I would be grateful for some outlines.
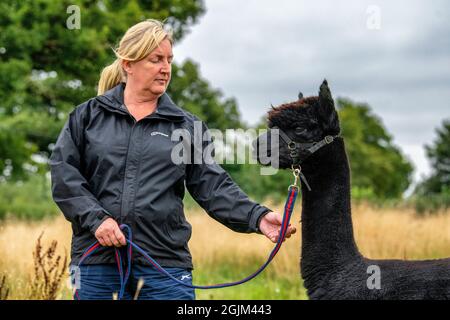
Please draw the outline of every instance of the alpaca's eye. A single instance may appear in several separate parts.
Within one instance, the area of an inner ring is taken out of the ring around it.
[[[306,132],[306,129],[304,129],[300,127],[296,127],[295,130],[295,134],[297,135],[301,135]]]

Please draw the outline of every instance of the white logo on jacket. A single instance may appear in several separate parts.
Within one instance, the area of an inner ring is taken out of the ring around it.
[[[160,135],[167,137],[168,137],[168,134],[163,133],[158,131],[153,131],[155,132],[151,132],[151,136]]]
[[[184,275],[183,275],[180,280],[182,281],[186,279],[190,279],[192,277],[188,274]]]

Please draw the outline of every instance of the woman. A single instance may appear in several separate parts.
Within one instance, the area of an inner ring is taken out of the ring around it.
[[[83,262],[80,268],[81,274],[77,299],[111,299],[113,292],[119,291],[120,285],[114,253],[110,246],[120,247],[126,244],[125,237],[118,225],[126,224],[131,227],[134,242],[148,253],[174,276],[188,283],[192,283],[192,264],[188,243],[191,233],[191,226],[185,219],[182,201],[186,187],[194,199],[215,219],[237,232],[259,232],[276,242],[281,222],[281,216],[250,200],[217,163],[175,163],[170,156],[173,148],[178,142],[170,139],[172,131],[182,129],[193,134],[194,123],[198,118],[176,106],[165,92],[171,77],[172,39],[158,20],[147,20],[133,26],[125,33],[115,53],[117,58],[114,63],[103,70],[99,83],[97,96],[81,104],[72,111],[58,138],[50,159],[53,198],[67,219],[71,222],[73,231],[71,254],[71,265],[77,265],[85,249],[97,239],[102,247]],[[137,279],[143,278],[145,284],[139,295],[139,299],[195,299],[194,290],[175,283],[166,276],[159,273],[140,256],[135,254],[129,284],[123,298],[131,298],[136,290]],[[295,232],[295,227],[289,227],[287,237]],[[208,132],[206,126],[200,122],[204,131]]]

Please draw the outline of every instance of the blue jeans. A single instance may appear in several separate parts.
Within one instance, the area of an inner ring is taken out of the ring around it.
[[[133,264],[129,279],[124,293],[123,300],[129,300],[134,299],[139,279],[143,279],[144,284],[138,295],[138,300],[195,300],[195,290],[177,283],[151,266],[146,266]],[[75,279],[75,272],[71,275],[72,281],[78,288],[74,296],[75,300],[112,300],[113,294],[119,292],[120,288],[120,280],[118,270],[116,264],[97,264],[95,265],[81,265],[78,272],[79,276]],[[192,275],[191,271],[180,268],[164,268],[174,277],[188,284],[192,284]]]

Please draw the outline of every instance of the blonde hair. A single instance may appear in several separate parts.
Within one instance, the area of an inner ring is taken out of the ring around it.
[[[128,29],[120,41],[119,46],[113,50],[116,56],[116,60],[110,65],[106,67],[102,70],[98,86],[98,95],[100,95],[112,88],[121,82],[126,82],[127,73],[122,69],[122,60],[134,61],[138,61],[143,59],[155,49],[158,47],[163,40],[168,39],[173,44],[172,32],[164,30],[164,23],[154,19],[149,19],[134,25]]]

